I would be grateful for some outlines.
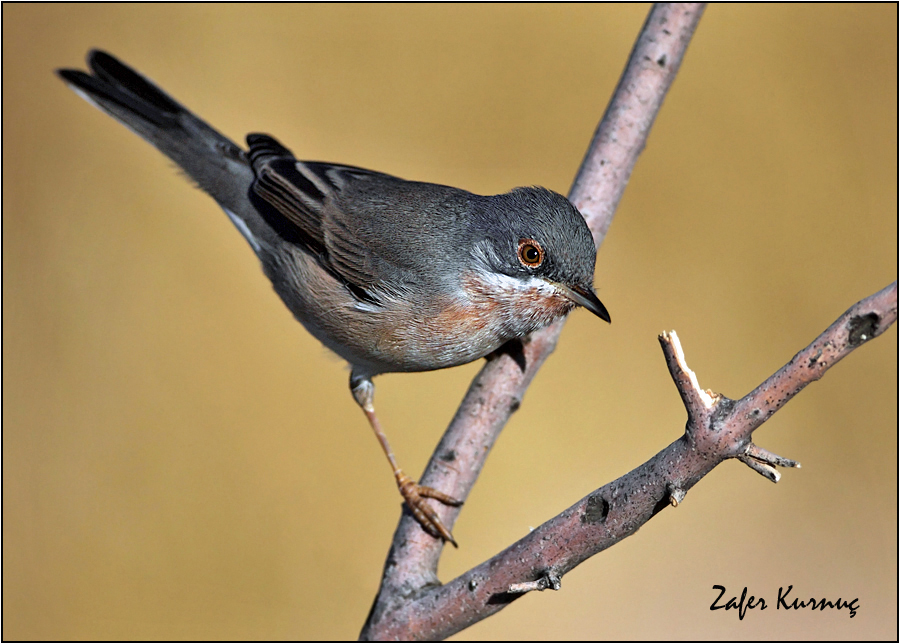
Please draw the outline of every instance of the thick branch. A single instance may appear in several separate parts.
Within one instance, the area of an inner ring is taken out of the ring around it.
[[[661,3],[654,5],[632,51],[621,80],[598,127],[569,195],[587,220],[599,248],[612,221],[612,217],[665,96],[677,72],[689,42],[703,12],[704,3]],[[519,404],[534,375],[555,347],[564,322],[560,321],[539,332],[522,344],[520,352],[514,351],[490,359],[473,382],[419,482],[463,500],[467,498],[498,435]],[[436,594],[436,568],[444,543],[429,536],[404,511],[387,558],[381,588],[361,635],[362,639],[432,638],[436,635],[416,631],[401,617],[412,598]],[[460,509],[445,506],[438,509],[444,524],[452,528]],[[474,617],[448,634],[484,617]]]
[[[734,401],[715,393],[701,392],[695,378],[680,376],[688,370],[675,332],[659,336],[674,380],[682,395],[690,419],[684,435],[641,466],[596,491],[536,529],[504,551],[447,584],[403,601],[391,616],[391,623],[404,626],[379,633],[387,638],[400,637],[440,640],[498,611],[529,590],[558,589],[563,575],[590,557],[631,535],[661,510],[682,500],[688,490],[717,465],[730,457],[772,465],[797,465],[751,444],[751,433],[807,384],[818,379],[841,358],[884,331],[898,319],[897,282],[852,307],[810,345],[743,399]],[[691,396],[684,391],[690,387],[697,390]]]

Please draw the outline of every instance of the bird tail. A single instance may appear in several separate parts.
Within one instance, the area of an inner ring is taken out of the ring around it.
[[[72,69],[57,69],[58,75],[78,94],[119,121],[153,145],[183,169],[196,183],[222,206],[255,248],[254,233],[264,233],[265,229],[257,213],[250,205],[247,197],[254,175],[244,151],[233,142],[200,119],[143,76],[109,54],[98,50],[91,50],[86,58],[90,73]]]

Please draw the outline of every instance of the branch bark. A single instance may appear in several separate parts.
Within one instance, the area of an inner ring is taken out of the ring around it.
[[[598,126],[568,197],[588,221],[598,248],[602,244],[616,208],[664,98],[680,66],[687,47],[705,8],[705,3],[658,3],[651,9],[609,105]],[[419,482],[462,500],[467,498],[499,433],[517,408],[538,369],[554,349],[564,323],[563,319],[523,341],[520,353],[498,355],[489,360],[473,382]],[[414,600],[422,601],[435,594],[440,583],[435,573],[444,544],[421,530],[405,508],[385,564],[381,586],[361,635],[361,639],[441,639],[487,616],[472,610],[470,620],[458,621],[440,631],[412,629],[405,616]],[[444,506],[437,509],[445,525],[452,528],[460,509]],[[493,604],[498,611],[503,605]]]

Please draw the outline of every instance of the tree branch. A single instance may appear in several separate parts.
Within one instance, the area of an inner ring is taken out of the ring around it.
[[[599,249],[616,208],[664,98],[676,74],[705,5],[701,3],[658,3],[651,9],[609,105],[597,129],[569,196],[587,220]],[[475,378],[419,482],[462,500],[467,498],[499,433],[515,410],[538,369],[554,349],[563,325],[562,319],[504,353],[493,356]],[[405,509],[385,564],[381,587],[361,635],[361,639],[432,638],[447,636],[487,616],[473,611],[470,620],[439,632],[412,629],[404,616],[413,599],[424,600],[435,595],[439,582],[435,572],[444,543],[423,532]],[[436,508],[445,524],[451,529],[460,509],[444,506]],[[547,577],[548,588],[557,585],[552,577]],[[436,614],[431,616],[438,621],[443,616]]]
[[[854,305],[814,341],[747,396],[738,401],[699,388],[695,375],[688,368],[676,333],[663,333],[659,338],[672,376],[684,402],[689,418],[684,435],[648,461],[622,477],[598,489],[494,557],[444,585],[401,601],[390,616],[390,627],[379,631],[378,637],[441,640],[494,613],[531,590],[559,589],[562,576],[590,557],[634,533],[660,511],[683,500],[688,490],[722,461],[736,457],[773,480],[774,465],[799,466],[796,462],[773,455],[749,441],[754,430],[811,382],[817,380],[838,361],[869,340],[881,334],[898,319],[897,282]]]

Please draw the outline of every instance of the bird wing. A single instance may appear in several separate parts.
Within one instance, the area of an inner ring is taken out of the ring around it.
[[[385,273],[378,266],[386,261],[367,241],[369,227],[356,225],[355,217],[347,214],[341,206],[341,195],[350,182],[369,179],[400,181],[393,177],[355,167],[328,163],[298,161],[291,152],[272,137],[262,134],[252,134],[247,137],[250,159],[255,178],[250,191],[251,200],[272,228],[286,241],[299,245],[316,257],[322,267],[345,284],[358,299],[370,301],[375,299],[375,292],[383,285]]]

